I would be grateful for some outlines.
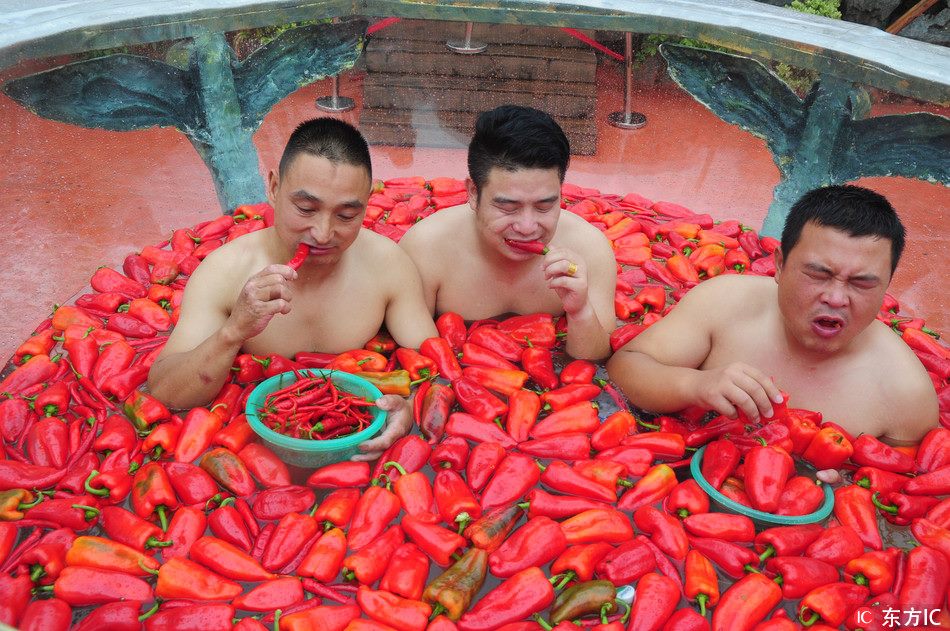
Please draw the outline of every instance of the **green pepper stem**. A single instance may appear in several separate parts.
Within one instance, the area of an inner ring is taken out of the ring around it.
[[[546,631],[551,631],[553,628],[551,624],[547,622],[544,618],[540,616],[541,615],[536,613],[531,617]]]
[[[143,622],[155,614],[158,610],[161,603],[161,599],[157,599],[153,606],[147,611],[137,618],[141,622]]]
[[[803,626],[808,627],[813,625],[820,619],[820,615],[816,612],[812,612],[812,614],[807,620],[802,617],[806,611],[804,610],[799,614],[799,619]]]
[[[885,504],[881,502],[879,498],[880,494],[879,492],[874,492],[871,497],[871,500],[875,507],[892,515],[898,514],[899,510],[897,506],[892,504]]]
[[[166,513],[166,509],[164,505],[160,505],[155,508],[155,511],[159,518],[161,528],[163,532],[167,531],[168,527],[168,522]]]
[[[110,495],[110,491],[104,488],[98,489],[91,487],[91,481],[100,474],[98,470],[93,470],[84,482],[84,488],[90,494],[102,497],[106,497]]]

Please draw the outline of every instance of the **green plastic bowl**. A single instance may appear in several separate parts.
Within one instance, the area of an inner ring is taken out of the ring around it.
[[[249,425],[262,440],[280,459],[288,464],[300,467],[316,468],[348,459],[357,453],[360,444],[376,435],[382,429],[386,416],[386,411],[372,407],[373,419],[368,427],[354,434],[326,440],[299,439],[281,434],[264,425],[258,414],[267,395],[298,381],[295,373],[290,371],[266,379],[254,389],[247,400],[245,412]],[[353,374],[339,371],[320,369],[301,369],[300,373],[328,377],[339,388],[373,402],[383,395],[374,384]]]
[[[725,496],[706,481],[701,471],[702,461],[706,446],[701,446],[692,457],[690,468],[692,476],[714,504],[724,512],[744,515],[749,517],[759,525],[803,525],[821,522],[830,516],[834,505],[834,493],[830,486],[826,484],[822,485],[824,496],[824,501],[820,507],[811,514],[795,516],[779,515],[760,511],[743,505]]]

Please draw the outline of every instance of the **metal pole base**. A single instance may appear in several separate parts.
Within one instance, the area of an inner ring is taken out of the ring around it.
[[[475,41],[468,42],[457,40],[447,41],[446,46],[455,53],[469,55],[483,53],[487,48],[487,44]]]
[[[316,99],[315,103],[317,108],[323,111],[337,113],[352,110],[355,106],[355,101],[351,98],[339,96],[327,96]]]
[[[614,112],[608,115],[608,123],[612,126],[622,129],[638,129],[644,127],[647,122],[646,116],[638,112],[630,112],[628,115],[623,112]]]

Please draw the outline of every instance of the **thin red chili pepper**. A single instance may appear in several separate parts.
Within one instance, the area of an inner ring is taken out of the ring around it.
[[[309,253],[309,246],[304,243],[300,243],[295,251],[294,255],[286,265],[296,271],[300,268]]]
[[[353,599],[342,595],[337,591],[331,587],[310,578],[304,578],[300,580],[304,589],[314,594],[320,598],[326,598],[342,604],[349,604]]]

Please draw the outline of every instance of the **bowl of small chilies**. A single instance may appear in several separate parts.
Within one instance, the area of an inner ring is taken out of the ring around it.
[[[318,467],[348,459],[357,452],[360,444],[376,435],[384,424],[386,413],[374,404],[382,394],[376,386],[356,375],[340,371],[323,369],[302,369],[276,375],[261,382],[252,392],[247,401],[245,413],[249,424],[266,445],[287,464],[303,467]]]

